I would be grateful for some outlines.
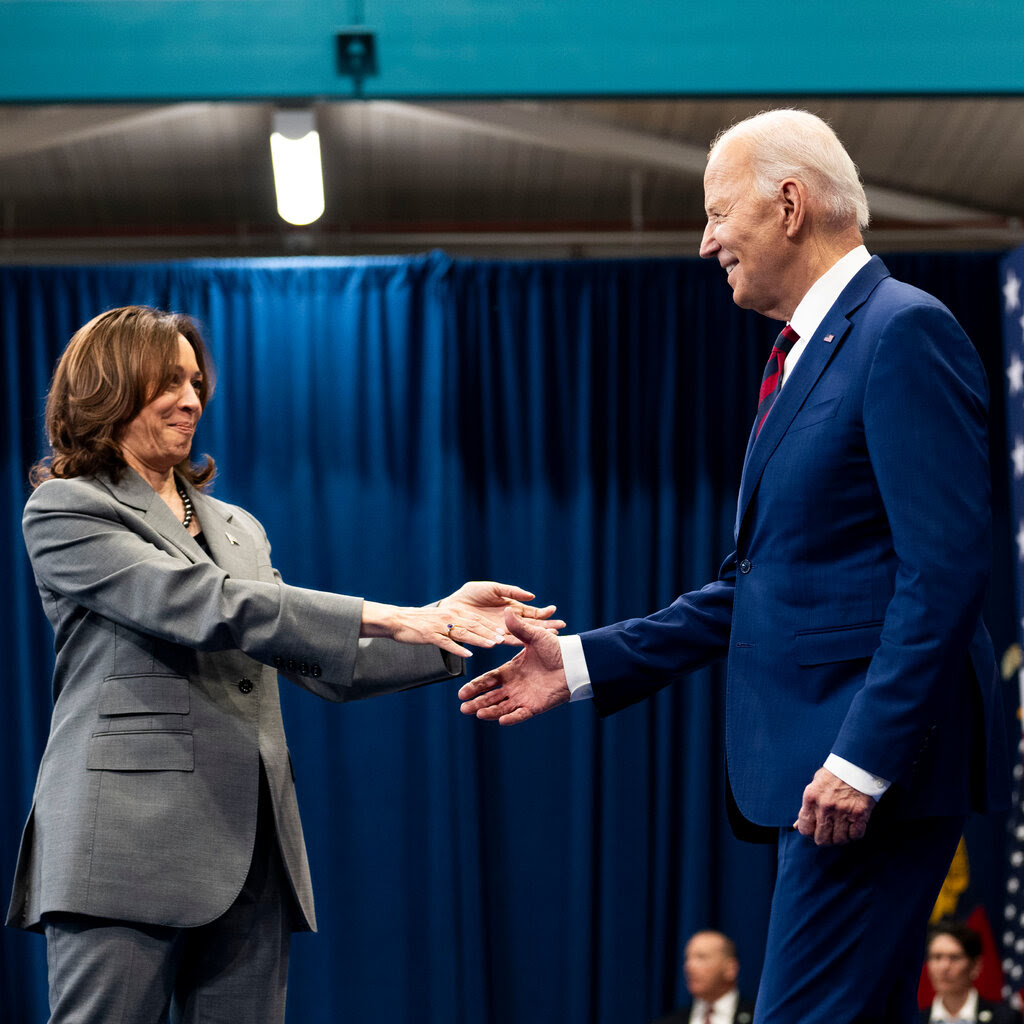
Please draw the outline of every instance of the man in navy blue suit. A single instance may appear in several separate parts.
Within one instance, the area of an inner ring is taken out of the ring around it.
[[[1007,752],[999,683],[990,639],[979,615],[989,573],[991,540],[986,377],[978,355],[950,312],[934,298],[895,279],[862,245],[869,210],[856,167],[829,126],[804,111],[770,111],[735,125],[713,143],[705,172],[706,227],[699,254],[720,263],[737,304],[786,323],[766,371],[740,485],[733,551],[716,579],[655,614],[561,639],[510,621],[527,646],[514,660],[463,686],[464,712],[511,725],[571,699],[592,696],[601,714],[615,712],[718,657],[727,657],[726,736],[730,810],[739,832],[774,830],[779,864],[754,1024],[908,1024],[916,1018],[916,991],[927,920],[969,811],[1001,808],[1008,802]]]

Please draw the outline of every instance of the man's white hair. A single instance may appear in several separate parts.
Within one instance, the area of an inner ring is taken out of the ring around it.
[[[823,205],[827,221],[837,227],[847,226],[854,219],[861,230],[868,226],[870,216],[863,186],[856,166],[831,127],[819,117],[806,111],[794,109],[778,109],[763,112],[735,124],[718,135],[710,148],[709,159],[723,142],[739,137],[748,142],[756,188],[766,199],[774,196],[781,181],[793,176],[810,186],[815,199]]]

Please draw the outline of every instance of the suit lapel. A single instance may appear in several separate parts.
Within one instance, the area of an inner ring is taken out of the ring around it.
[[[232,525],[233,514],[229,511],[225,514],[219,510],[224,507],[190,485],[186,485],[210,551],[209,556],[183,526],[167,505],[144,479],[130,467],[116,484],[108,480],[102,481],[117,500],[138,512],[147,524],[193,563],[212,558],[215,563],[231,575],[243,578],[257,577],[256,554],[246,532]]]
[[[842,292],[810,339],[764,422],[759,435],[752,429],[747,448],[741,479],[735,526],[735,537],[738,542],[742,522],[768,462],[796,416],[847,336],[852,326],[849,316],[865,302],[880,280],[890,275],[879,257],[872,257],[871,261],[863,267]]]
[[[147,525],[158,533],[193,563],[206,557],[200,547],[167,505],[144,479],[135,471],[128,466],[117,484],[106,480],[104,484],[118,501],[140,513]]]
[[[201,492],[188,488],[213,561],[230,575],[240,578],[256,578],[258,574],[256,560],[257,553],[250,540],[249,533],[234,523],[234,514],[229,507],[214,501]]]

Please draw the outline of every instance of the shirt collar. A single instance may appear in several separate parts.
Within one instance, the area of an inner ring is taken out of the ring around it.
[[[858,245],[840,259],[814,283],[797,306],[789,323],[801,339],[810,339],[840,295],[853,278],[870,260],[870,254],[864,245]]]
[[[739,989],[733,988],[711,1004],[714,1015],[724,1015],[730,1022],[735,1016],[739,998]],[[696,999],[694,1005],[694,1012],[700,1011],[698,1019],[703,1020],[704,1011],[707,1006],[707,1002],[701,999]]]
[[[936,996],[932,1005],[931,1018],[932,1022],[941,1021],[977,1021],[978,993],[973,987],[968,994],[966,1002],[956,1015],[950,1014],[943,1004],[940,996]]]

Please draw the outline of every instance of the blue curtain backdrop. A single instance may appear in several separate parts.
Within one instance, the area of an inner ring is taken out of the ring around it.
[[[513,263],[456,261],[435,254],[398,259],[204,261],[142,266],[0,268],[3,419],[0,566],[7,594],[0,635],[8,666],[0,760],[4,786],[0,862],[4,901],[49,719],[51,644],[20,537],[28,467],[42,452],[41,408],[53,365],[74,329],[102,309],[137,302],[191,312],[205,324],[218,373],[216,394],[203,419],[195,451],[214,454],[220,469],[214,493],[257,514],[273,542],[275,563],[290,583],[403,603],[424,603],[475,577],[521,583],[557,605],[573,631],[656,609],[710,578],[729,549],[739,473],[760,375],[775,330],[771,323],[735,308],[720,270],[696,260]],[[526,1024],[642,1024],[682,1000],[679,954],[689,932],[706,926],[722,927],[738,940],[744,989],[757,986],[773,868],[773,850],[734,841],[723,813],[722,673],[713,667],[604,722],[577,704],[511,730],[461,717],[451,684],[351,705],[329,705],[285,684],[282,696],[316,890],[321,933],[295,940],[288,1019],[305,1024]],[[997,254],[890,257],[893,272],[941,296],[959,316],[986,360],[993,383],[993,448],[997,548],[988,615],[1000,652],[1013,639],[1011,529],[1006,515]],[[46,1020],[43,939],[4,928],[0,942],[0,1018],[29,1023]],[[986,878],[997,906],[1003,854],[1001,822],[972,822],[975,874]],[[479,652],[468,667],[475,674],[500,660]]]

